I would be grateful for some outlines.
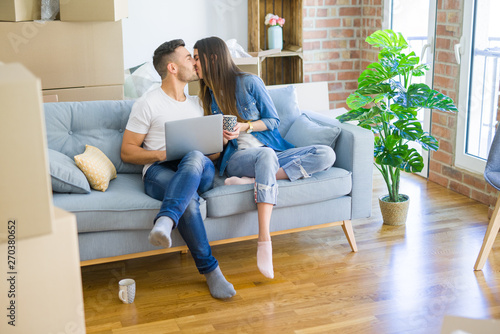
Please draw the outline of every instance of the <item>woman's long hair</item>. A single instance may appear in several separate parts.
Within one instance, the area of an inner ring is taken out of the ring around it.
[[[234,63],[232,59],[228,48],[225,42],[221,39],[217,37],[211,37],[199,40],[195,43],[194,48],[198,50],[198,54],[201,64],[201,68],[203,79],[200,79],[200,88],[199,97],[202,103],[205,115],[211,115],[211,106],[212,100],[209,88],[211,89],[215,98],[217,104],[221,110],[225,115],[233,115],[237,116],[239,123],[244,121],[240,116],[237,109],[236,98],[236,77],[244,74]]]

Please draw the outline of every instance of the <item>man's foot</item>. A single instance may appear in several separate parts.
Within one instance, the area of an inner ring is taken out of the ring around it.
[[[271,279],[274,278],[273,264],[272,259],[272,245],[271,241],[258,241],[257,256],[257,265],[260,272],[266,277]]]
[[[236,185],[251,184],[255,183],[255,178],[243,177],[238,177],[234,176],[226,179],[224,183],[226,185]]]
[[[148,239],[151,244],[158,247],[170,248],[172,244],[171,237],[171,233],[174,223],[171,218],[166,216],[162,216],[156,220],[155,224],[149,235]]]
[[[209,289],[212,297],[219,299],[224,299],[233,297],[236,293],[236,292],[232,284],[227,281],[221,271],[218,265],[217,268],[211,272],[204,275],[206,278]]]

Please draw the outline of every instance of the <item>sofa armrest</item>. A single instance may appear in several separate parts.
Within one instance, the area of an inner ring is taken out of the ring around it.
[[[333,166],[345,169],[352,172],[352,219],[369,217],[371,214],[372,203],[373,175],[373,159],[374,137],[372,132],[352,124],[342,123],[335,119],[315,112],[304,111],[310,118],[322,123],[337,126],[341,128],[341,132],[336,142],[335,146],[336,160]]]

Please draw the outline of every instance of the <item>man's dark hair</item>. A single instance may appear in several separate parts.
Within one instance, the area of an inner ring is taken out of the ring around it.
[[[155,51],[153,57],[153,64],[156,70],[160,76],[162,80],[166,77],[167,73],[167,66],[169,63],[174,61],[174,56],[173,54],[177,48],[181,46],[185,46],[184,40],[180,39],[176,39],[174,40],[168,41],[160,45]]]

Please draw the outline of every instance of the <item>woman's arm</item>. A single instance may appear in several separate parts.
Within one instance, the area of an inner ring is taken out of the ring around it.
[[[260,120],[243,123],[239,123],[240,125],[240,131],[244,131],[246,132],[250,128],[250,124],[248,123],[251,123],[252,127],[252,131],[257,132],[264,131],[268,130],[268,127],[266,123],[263,119]]]
[[[265,86],[263,81],[258,77],[253,75],[247,79],[248,89],[249,93],[252,94],[256,102],[256,106],[260,113],[260,120],[264,124],[254,124],[257,122],[252,122],[252,126],[254,127],[253,131],[257,131],[272,130],[278,127],[280,123],[279,117],[277,111],[271,98]],[[247,125],[244,129],[248,129],[250,125]],[[265,128],[261,127],[265,126]]]

